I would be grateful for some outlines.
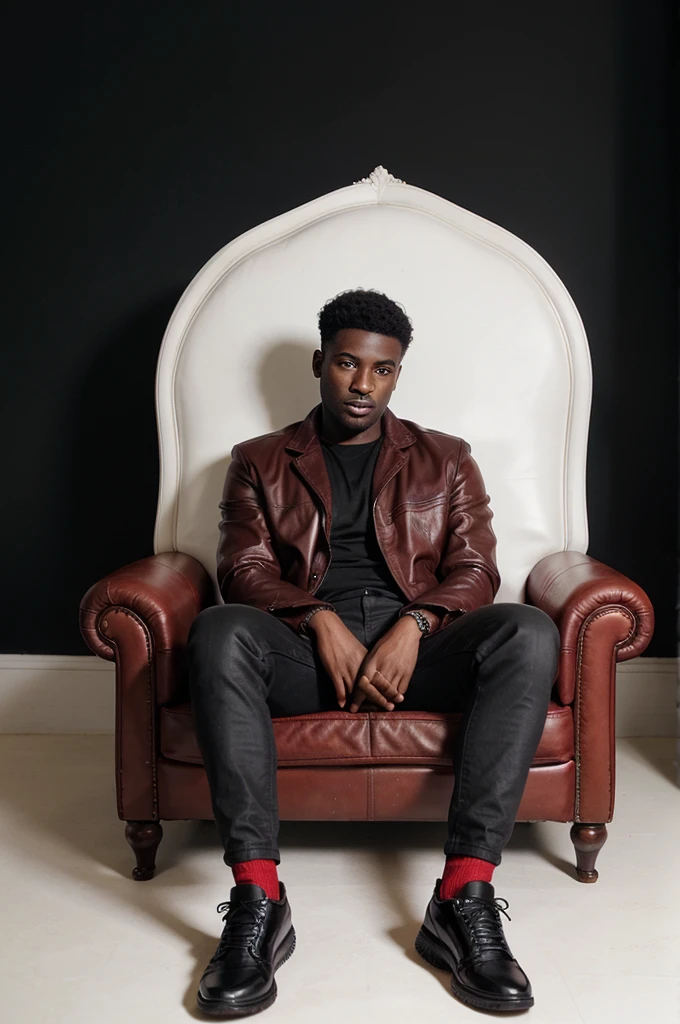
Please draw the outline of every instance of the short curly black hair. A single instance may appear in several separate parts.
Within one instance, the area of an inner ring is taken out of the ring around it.
[[[322,346],[322,350],[333,341],[338,331],[348,328],[356,328],[374,333],[397,338],[402,345],[402,358],[412,341],[412,324],[403,307],[379,291],[372,289],[355,289],[342,292],[327,302],[319,312],[318,320]]]

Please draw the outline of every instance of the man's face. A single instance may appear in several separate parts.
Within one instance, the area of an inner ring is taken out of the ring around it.
[[[379,421],[389,401],[401,371],[402,347],[397,338],[353,328],[339,331],[323,356],[320,349],[315,352],[313,358],[313,373],[320,378],[320,394],[325,413],[350,433],[363,433]],[[351,401],[368,403],[363,410],[351,407]]]

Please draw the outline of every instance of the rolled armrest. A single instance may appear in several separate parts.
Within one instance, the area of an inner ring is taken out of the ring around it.
[[[183,653],[192,622],[202,609],[215,604],[215,590],[213,580],[200,561],[184,552],[163,552],[128,564],[114,571],[90,587],[81,601],[79,623],[83,638],[94,653],[107,660],[115,660],[117,651],[129,648],[130,652],[145,651],[145,661],[155,662],[156,700],[162,703],[174,696],[172,659]]]
[[[560,697],[568,703],[574,699],[575,682],[585,631],[599,618],[607,616],[607,637],[612,647],[612,655],[616,661],[626,660],[641,654],[647,647],[654,631],[654,611],[647,595],[640,587],[622,574],[586,554],[573,551],[564,551],[548,555],[539,561],[529,575],[526,588],[526,601],[545,611],[558,626],[561,637],[559,684]]]

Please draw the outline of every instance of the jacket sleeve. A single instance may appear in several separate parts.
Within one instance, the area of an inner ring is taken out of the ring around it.
[[[437,572],[443,580],[436,586],[425,591],[399,611],[401,616],[410,609],[431,608],[440,618],[440,622],[432,632],[438,632],[461,614],[492,603],[500,585],[500,577],[496,563],[496,538],[491,525],[493,514],[480,469],[472,456],[469,443],[463,440],[449,501],[449,531]]]
[[[243,603],[271,612],[284,621],[298,634],[303,619],[312,607],[325,607],[334,611],[334,607],[295,585],[281,579],[281,567],[273,548],[262,503],[250,467],[237,444],[231,451],[232,459],[225,477],[222,499],[219,505],[221,511],[220,534],[217,552],[217,579],[219,588],[225,603]]]

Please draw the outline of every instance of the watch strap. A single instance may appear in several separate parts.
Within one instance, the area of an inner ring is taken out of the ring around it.
[[[405,612],[404,615],[409,615],[415,618],[420,630],[423,635],[428,635],[430,632],[430,623],[426,616],[421,612],[414,609],[412,609]]]

